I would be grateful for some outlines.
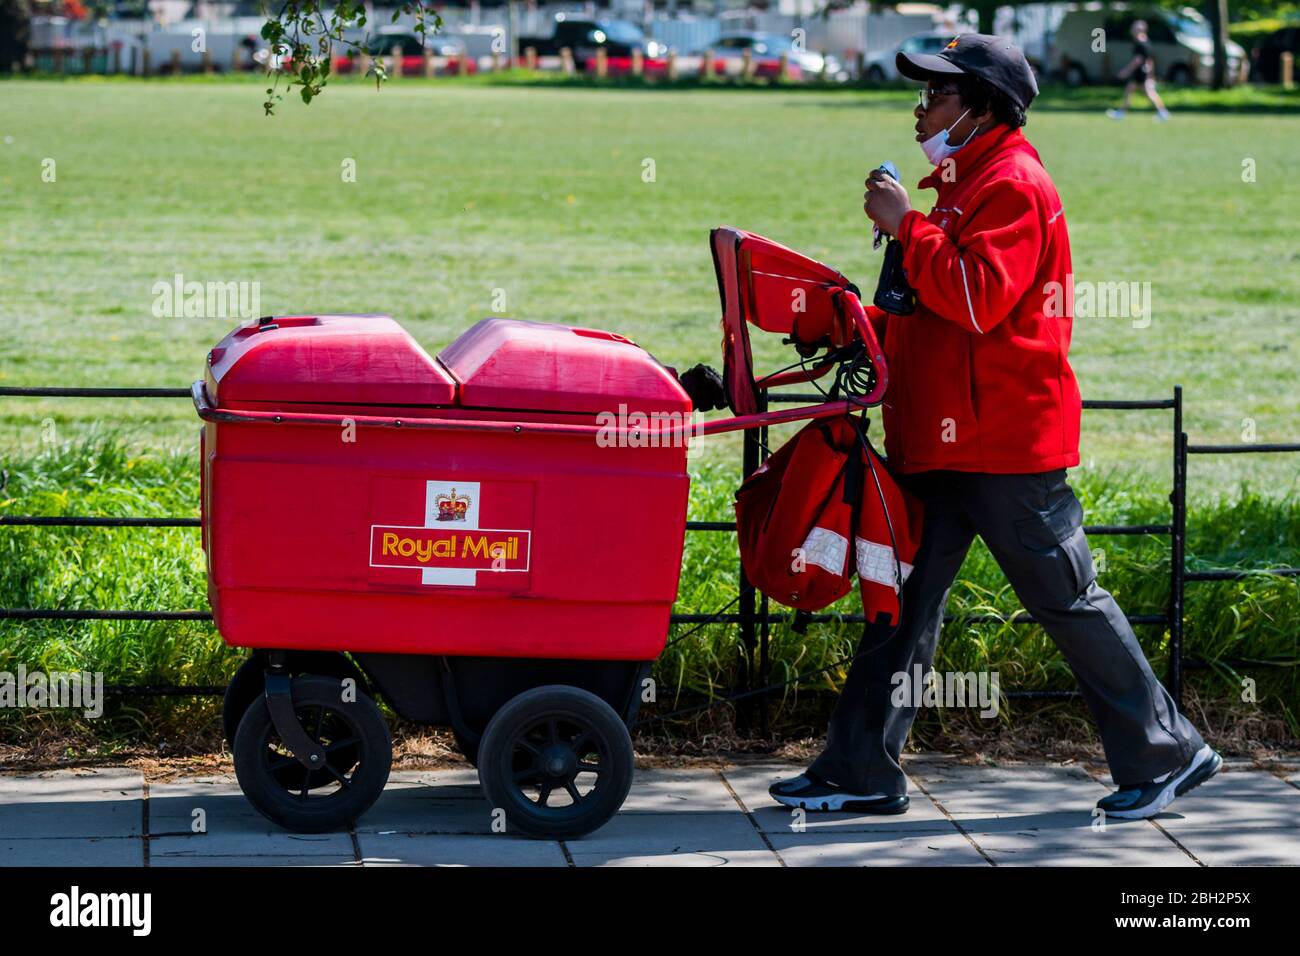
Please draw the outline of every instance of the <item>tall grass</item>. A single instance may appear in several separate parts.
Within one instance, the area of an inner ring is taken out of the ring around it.
[[[0,607],[202,610],[207,605],[204,563],[197,529],[39,528],[0,526]],[[1300,592],[1295,579],[1258,575],[1235,581],[1189,584],[1186,599],[1186,656],[1211,662],[1211,669],[1189,672],[1187,680],[1199,697],[1238,707],[1246,676],[1257,681],[1255,707],[1299,736]],[[198,516],[197,461],[187,452],[130,453],[129,436],[99,429],[71,443],[1,457],[0,514],[131,516]],[[77,622],[0,620],[0,670],[101,670],[108,684],[221,684],[242,659],[205,622]],[[963,622],[964,616],[992,612],[1009,616],[1019,605],[987,550],[977,541],[954,584],[948,609],[958,618],[946,626],[934,666],[945,671],[998,671],[1002,689],[1073,689],[1070,671],[1040,627]],[[1268,567],[1300,564],[1300,499],[1270,497],[1244,486],[1237,495],[1194,509],[1189,518],[1188,567]],[[678,625],[670,637],[687,635],[667,649],[656,665],[660,713],[686,701],[724,696],[738,685],[748,658],[733,624]],[[1169,596],[1168,539],[1145,536],[1091,539],[1102,582],[1129,613],[1164,613]],[[737,548],[729,533],[688,533],[676,610],[694,613],[718,612],[737,598]],[[1071,477],[1092,523],[1154,523],[1168,519],[1167,493],[1121,472],[1099,473],[1085,469]],[[785,621],[770,629],[770,680],[779,682],[828,666],[854,653],[862,626],[843,622],[812,625],[801,635]],[[94,731],[104,736],[185,734],[210,723],[217,704],[209,700],[115,699]],[[820,714],[847,672],[841,665],[773,693],[775,727],[808,726],[810,712]],[[694,464],[689,517],[698,520],[728,520],[737,476],[736,465],[708,459]],[[1167,627],[1138,626],[1139,639],[1158,673],[1164,673],[1169,653]],[[0,736],[19,737],[31,714],[0,711]],[[855,592],[833,609],[847,614],[859,609]],[[1268,662],[1268,666],[1242,670],[1234,661]]]

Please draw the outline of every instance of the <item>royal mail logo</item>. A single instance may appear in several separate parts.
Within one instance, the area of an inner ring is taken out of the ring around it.
[[[419,583],[429,585],[474,587],[479,584],[479,572],[525,572],[530,569],[531,530],[481,528],[480,510],[483,494],[480,482],[427,480],[425,485],[423,525],[376,524],[371,526],[368,562],[372,568],[419,570]]]
[[[458,495],[454,486],[449,494],[436,495],[437,521],[455,521],[464,522],[473,500],[467,495]]]
[[[454,569],[484,571],[527,571],[531,536],[526,530],[475,530],[453,531],[436,528],[396,526],[373,526],[371,537],[371,566],[378,567],[428,569]]]

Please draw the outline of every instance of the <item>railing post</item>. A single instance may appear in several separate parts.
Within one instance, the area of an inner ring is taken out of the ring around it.
[[[769,612],[769,598],[765,593],[759,602],[760,624],[760,635],[759,686],[766,687],[770,682],[769,649],[770,627],[768,616]],[[769,733],[769,690],[764,690],[759,702],[760,710],[760,733],[765,739]],[[760,465],[768,456],[768,426],[763,426],[758,433],[758,452]],[[759,397],[759,412],[768,412],[767,393],[763,392]]]
[[[752,687],[753,652],[755,644],[755,592],[747,579],[742,565],[739,572],[740,593],[739,598],[740,635],[745,667],[741,668],[737,693],[744,693]],[[758,429],[746,429],[743,433],[742,481],[747,478],[758,468],[760,461],[761,437]],[[752,703],[741,702],[736,710],[737,720],[737,729],[747,729],[749,722],[745,714]]]
[[[1178,709],[1182,709],[1182,672],[1185,571],[1186,497],[1187,463],[1187,434],[1183,431],[1182,410],[1182,387],[1176,384],[1174,392],[1173,437],[1173,489],[1170,496],[1172,511],[1170,599],[1169,603],[1170,651],[1167,679],[1167,687]]]

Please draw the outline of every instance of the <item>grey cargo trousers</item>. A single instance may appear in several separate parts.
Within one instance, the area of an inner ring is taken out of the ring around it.
[[[1088,709],[1097,723],[1111,773],[1117,785],[1147,781],[1182,766],[1205,743],[1154,674],[1115,599],[1098,584],[1083,526],[1083,509],[1067,482],[1065,469],[1029,474],[994,474],[936,471],[901,477],[901,483],[924,500],[925,512],[921,545],[903,589],[903,610],[897,634],[882,645],[890,629],[869,623],[829,724],[825,750],[809,767],[814,773],[856,793],[906,794],[907,782],[899,758],[916,715],[912,695],[895,695],[896,674],[913,675],[917,663],[925,674],[931,670],[949,590],[976,534],[982,538],[1023,605],[1041,623],[1070,665]]]

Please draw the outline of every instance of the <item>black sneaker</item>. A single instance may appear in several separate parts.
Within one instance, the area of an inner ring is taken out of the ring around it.
[[[1206,744],[1183,766],[1154,780],[1120,787],[1113,793],[1098,801],[1097,806],[1105,811],[1107,816],[1122,819],[1144,819],[1157,815],[1174,800],[1212,777],[1222,766],[1222,757]]]
[[[809,771],[796,777],[779,781],[769,787],[769,794],[778,802],[787,806],[815,811],[850,811],[883,814],[900,814],[906,812],[910,803],[908,795],[866,794],[852,792],[841,788]]]

